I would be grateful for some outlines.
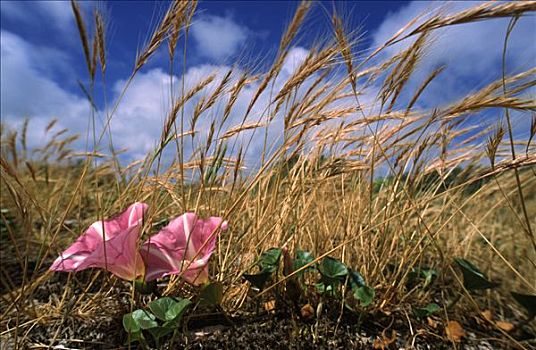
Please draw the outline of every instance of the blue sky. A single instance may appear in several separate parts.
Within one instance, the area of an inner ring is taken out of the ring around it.
[[[66,127],[85,136],[88,124],[89,108],[76,81],[87,82],[87,73],[78,35],[69,3],[60,1],[1,1],[1,114],[3,122],[16,127],[26,117],[30,117],[30,145],[42,144],[44,127],[52,117],[59,117],[57,128]],[[297,2],[273,1],[200,1],[188,44],[187,67],[175,66],[176,75],[186,71],[185,80],[195,82],[214,71],[221,75],[232,65],[245,70],[253,66],[262,71],[262,66],[269,66],[276,51],[279,40],[296,7]],[[421,108],[440,105],[484,86],[500,77],[501,50],[508,18],[458,26],[435,33],[434,41],[412,83],[417,87],[432,68],[447,63],[448,68],[423,96]],[[349,29],[364,34],[359,49],[365,52],[378,46],[416,15],[438,7],[441,3],[390,1],[364,1],[360,2],[328,2],[316,3],[288,58],[289,72],[302,60],[317,40],[330,34],[328,13],[335,7]],[[169,82],[167,50],[160,50],[135,78],[113,122],[114,140],[119,148],[129,148],[132,158],[140,157],[156,145],[167,110],[166,86]],[[108,64],[106,82],[108,100],[115,99],[132,70],[136,53],[146,41],[167,7],[166,2],[134,1],[114,1],[95,4],[105,13],[107,25]],[[536,66],[536,18],[531,16],[521,19],[514,32],[509,49],[508,61],[510,74]],[[452,12],[471,6],[466,1],[447,5],[447,10]],[[81,6],[88,18],[95,3],[82,2]],[[399,48],[395,47],[385,55]],[[102,104],[102,96],[97,99]]]

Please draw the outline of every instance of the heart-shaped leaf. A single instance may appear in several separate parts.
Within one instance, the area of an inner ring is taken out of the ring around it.
[[[166,312],[171,309],[171,307],[178,303],[173,298],[169,297],[163,297],[158,299],[157,299],[149,303],[148,306],[155,316],[161,320],[165,321],[169,321],[166,317]]]
[[[434,280],[437,276],[437,272],[435,269],[423,267],[423,268],[416,267],[411,269],[407,276],[407,289],[411,289],[415,287],[417,283],[420,283],[422,279],[424,279],[423,284],[423,288],[428,287]]]
[[[262,253],[258,264],[263,272],[266,271],[275,272],[277,269],[281,255],[282,255],[282,250],[279,248],[270,248],[270,249]]]
[[[144,310],[138,309],[131,313],[127,314],[123,316],[123,325],[126,331],[130,333],[134,333],[138,332],[143,329],[148,329],[153,328],[158,326],[158,325],[153,314],[149,312]]]
[[[536,316],[536,295],[532,295],[522,294],[514,292],[511,292],[512,297],[522,306],[526,309],[528,313],[530,318]]]
[[[349,272],[349,279],[351,287],[354,290],[360,287],[362,287],[366,286],[366,282],[362,275],[358,272],[354,270],[350,269]]]
[[[268,271],[264,271],[257,274],[243,274],[243,277],[248,281],[255,287],[260,290],[263,290],[266,283],[270,278],[272,276],[273,272]]]
[[[261,270],[258,274],[243,274],[243,277],[248,281],[255,287],[260,290],[262,290],[267,282],[273,274],[277,271],[282,252],[281,248],[271,248],[266,251],[262,253],[257,264]]]
[[[339,282],[345,278],[348,273],[348,269],[343,263],[336,259],[331,257],[325,257],[322,261],[318,266],[318,269],[325,281],[329,284],[335,283]]]
[[[217,305],[221,304],[223,297],[223,284],[220,282],[212,282],[204,287],[201,293],[200,298],[200,303],[204,305]]]
[[[464,287],[468,290],[480,290],[493,288],[497,287],[500,283],[489,281],[487,278],[478,268],[468,261],[464,259],[460,258],[453,259],[462,271],[463,276],[464,280]]]
[[[355,290],[353,295],[356,299],[360,301],[361,306],[365,307],[371,304],[374,299],[375,296],[375,292],[374,288],[365,285],[356,289]]]
[[[173,324],[178,324],[182,316],[182,315],[189,305],[191,305],[191,301],[188,299],[181,299],[173,305],[166,311],[165,316],[167,322],[171,322]]]
[[[423,318],[429,316],[430,316],[440,310],[442,310],[440,306],[434,303],[429,303],[423,308],[417,308],[413,309],[413,312],[417,318]]]
[[[365,280],[362,275],[358,272],[351,269],[349,271],[349,279],[350,285],[353,291],[353,295],[355,299],[359,300],[362,306],[367,306],[371,304],[375,296],[375,289],[367,285]]]
[[[128,313],[123,316],[123,321],[122,321],[124,329],[129,333],[133,334],[141,331],[141,327],[137,321],[132,317],[132,313]]]
[[[293,263],[293,267],[294,271],[295,271],[307,265],[313,263],[314,259],[313,255],[310,252],[299,250],[297,252],[296,258]],[[298,274],[301,274],[306,271],[315,268],[311,265],[305,269],[304,270],[299,272]]]

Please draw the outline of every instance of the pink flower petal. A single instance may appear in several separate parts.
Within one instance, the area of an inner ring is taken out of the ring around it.
[[[145,267],[137,248],[137,241],[139,237],[144,213],[148,206],[143,203],[135,203],[119,215],[109,220],[94,222],[81,237],[57,258],[49,269],[55,271],[78,271],[89,268],[103,268],[124,279],[131,280],[144,274]]]
[[[146,280],[150,281],[171,274],[180,274],[187,282],[198,285],[208,281],[208,261],[214,250],[217,238],[217,233],[212,234],[220,225],[222,230],[227,228],[227,222],[222,222],[222,218],[214,217],[204,220],[200,219],[193,213],[186,213],[173,220],[157,234],[151,237],[142,247],[141,253],[146,265]]]

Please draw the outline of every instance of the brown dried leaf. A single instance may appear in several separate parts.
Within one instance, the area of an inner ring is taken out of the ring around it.
[[[464,337],[466,334],[464,330],[460,324],[456,321],[449,321],[446,326],[445,329],[446,334],[448,338],[448,339],[454,342],[460,342],[462,337]]]
[[[484,319],[491,322],[493,319],[493,315],[491,310],[487,310],[487,309],[483,311],[482,310],[481,314]]]
[[[392,329],[391,336],[391,337],[386,336],[385,331],[383,331],[381,337],[377,337],[374,341],[373,344],[373,348],[376,349],[384,349],[389,348],[390,345],[396,341],[396,332]]]
[[[275,300],[270,300],[264,303],[264,307],[266,311],[270,312],[275,310],[276,304]]]
[[[501,329],[507,332],[508,332],[512,331],[515,327],[512,323],[504,321],[497,321],[495,324]]]
[[[307,319],[314,317],[314,308],[309,304],[307,304],[303,306],[300,311],[302,318]]]

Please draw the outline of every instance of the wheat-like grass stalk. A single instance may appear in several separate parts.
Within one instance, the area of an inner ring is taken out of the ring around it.
[[[101,12],[97,10],[94,15],[95,21],[95,28],[96,32],[95,35],[97,46],[97,48],[94,48],[94,55],[96,50],[98,51],[101,70],[102,75],[105,75],[106,69],[106,50],[105,33],[105,29],[104,20]]]
[[[80,8],[78,4],[75,0],[71,0],[71,6],[76,22],[79,33],[87,68],[91,78],[94,78],[95,72],[94,59],[91,57],[95,57],[95,52],[91,53],[90,47],[89,40],[86,27]]]

